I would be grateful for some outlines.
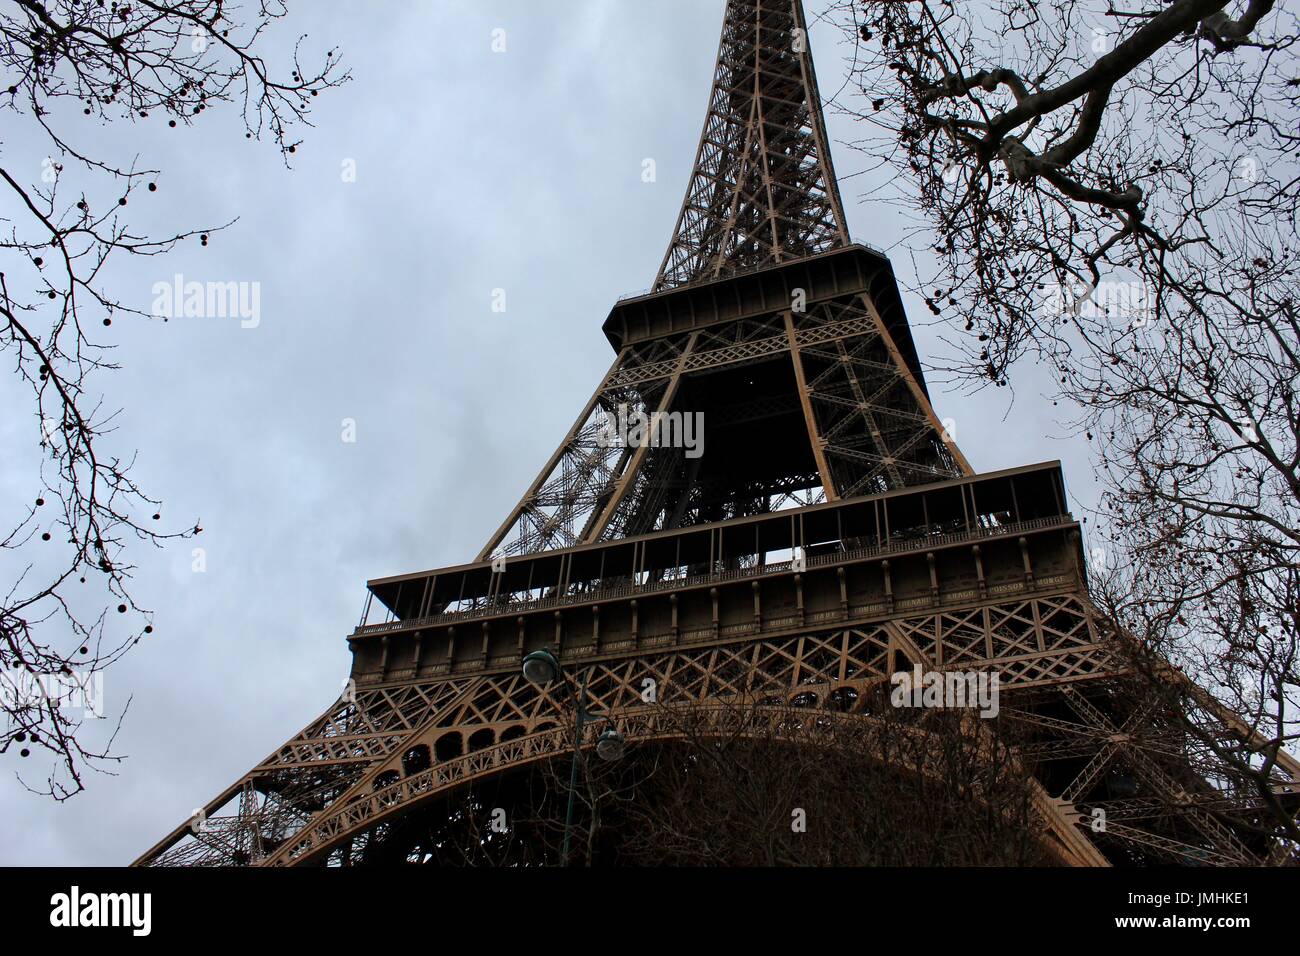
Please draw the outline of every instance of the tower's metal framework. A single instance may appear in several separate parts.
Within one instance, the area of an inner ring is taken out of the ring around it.
[[[848,239],[799,0],[728,0],[713,89],[696,162],[676,230],[651,294],[618,302],[603,326],[616,360],[554,454],[472,564],[370,582],[367,613],[349,641],[354,657],[349,693],[140,858],[145,865],[356,863],[402,830],[393,824],[464,786],[572,752],[557,696],[521,679],[520,655],[545,646],[588,674],[588,694],[631,739],[670,738],[673,709],[749,699],[760,685],[768,703],[795,704],[851,720],[868,692],[901,668],[997,670],[1011,717],[1034,732],[1024,755],[1053,854],[1064,863],[1097,866],[1121,860],[1250,864],[1278,851],[1230,821],[1258,809],[1260,796],[1221,782],[1214,758],[1165,715],[1121,705],[1115,689],[1125,667],[1119,644],[1090,605],[1080,536],[1055,462],[981,476],[974,473],[932,407],[888,259]],[[620,412],[704,414],[703,455],[672,446],[621,447],[603,437]],[[1300,794],[1300,766],[1284,757],[1277,770],[1276,793]],[[1207,703],[1201,718],[1231,737],[1241,727]],[[1108,814],[1103,834],[1086,825],[1097,808]],[[641,696],[647,676],[660,688],[653,705]]]

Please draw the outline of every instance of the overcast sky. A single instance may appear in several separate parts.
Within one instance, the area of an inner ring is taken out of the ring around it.
[[[256,329],[227,318],[114,323],[122,370],[103,379],[108,403],[125,408],[116,439],[141,450],[136,476],[178,525],[201,518],[207,573],[193,573],[190,541],[155,555],[137,550],[136,600],[155,611],[155,634],[105,676],[106,708],[113,714],[133,698],[116,749],[130,758],[64,805],[28,794],[15,776],[18,759],[0,761],[0,864],[127,864],[336,700],[350,665],[345,640],[360,617],[366,579],[471,561],[561,439],[613,358],[599,327],[617,297],[650,286],[670,237],[697,145],[716,52],[724,0],[390,0],[368,3],[291,0],[292,14],[268,39],[268,59],[282,63],[298,32],[308,34],[308,51],[339,45],[355,80],[320,97],[291,172],[271,145],[247,141],[228,107],[209,111],[194,129],[81,130],[112,156],[163,169],[159,192],[139,214],[142,226],[170,230],[240,218],[204,250],[194,242],[163,259],[122,263],[113,283],[125,299],[148,310],[154,283],[172,278],[261,283],[261,317]],[[1061,458],[1072,492],[1088,499],[1087,454],[1024,381],[1010,410],[1006,390],[963,396],[930,382],[940,416],[956,419],[959,445],[980,471]],[[853,237],[889,248],[903,233],[897,212],[864,199],[875,180],[854,175],[866,162],[841,143],[854,137],[853,124],[832,110],[829,124]],[[28,501],[26,398],[0,381],[0,494]],[[812,38],[823,96],[841,90],[849,49],[833,28],[817,25]],[[6,130],[5,159],[24,146],[22,132]],[[924,328],[917,335],[923,359],[940,347]],[[507,53],[492,53],[492,30],[506,29]],[[343,419],[356,420],[356,443],[341,441]],[[657,161],[657,183],[641,181],[646,158]],[[507,312],[490,309],[496,288],[507,290]],[[909,315],[929,315],[918,299],[907,296]],[[44,779],[36,754],[20,768]],[[355,160],[356,182],[341,175],[346,160]],[[807,0],[811,18],[826,0]]]

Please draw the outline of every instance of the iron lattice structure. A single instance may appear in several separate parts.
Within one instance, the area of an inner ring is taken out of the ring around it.
[[[784,262],[849,244],[846,222],[831,158],[801,4],[768,2],[727,4],[713,87],[693,173],[675,231],[655,285],[656,291],[741,272],[775,262]]]
[[[1243,726],[1200,694],[1199,713],[1173,712],[1125,697],[1126,657],[1089,601],[1083,552],[1056,462],[985,475],[974,473],[933,410],[890,264],[881,254],[848,241],[799,0],[729,0],[703,137],[677,228],[652,294],[618,302],[603,326],[617,358],[559,447],[471,564],[370,582],[366,615],[349,640],[354,658],[349,693],[141,857],[141,865],[289,865],[426,859],[415,822],[466,789],[573,753],[559,692],[532,686],[520,674],[521,655],[544,646],[587,675],[590,698],[630,740],[669,740],[681,710],[718,714],[719,732],[736,706],[806,708],[825,720],[868,721],[868,695],[900,669],[997,671],[1006,697],[1002,710],[1030,734],[1020,753],[1054,858],[1077,866],[1120,862],[1261,863],[1293,850],[1260,835],[1264,796],[1232,777],[1187,721],[1230,740]],[[703,455],[667,445],[623,447],[601,436],[620,412],[703,414]],[[1300,793],[1300,766],[1283,754],[1271,790],[1290,802]],[[1087,826],[1097,809],[1108,814],[1104,833]],[[653,704],[641,696],[647,677],[659,688]]]

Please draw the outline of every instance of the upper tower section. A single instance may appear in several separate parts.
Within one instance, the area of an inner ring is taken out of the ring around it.
[[[831,159],[801,0],[728,0],[709,106],[692,175],[673,238],[653,288],[657,291],[720,278],[849,244],[843,209]]]

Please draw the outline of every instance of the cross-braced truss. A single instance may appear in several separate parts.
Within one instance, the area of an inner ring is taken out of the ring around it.
[[[626,346],[559,449],[479,556],[519,555],[777,510],[790,500],[802,503],[860,496],[947,479],[970,471],[949,430],[943,426],[900,354],[869,292],[805,303],[803,311],[783,310]],[[701,455],[692,459],[682,446],[615,447],[600,439],[622,408],[626,414],[701,416]],[[775,433],[788,440],[768,453],[768,474],[746,473],[717,462],[735,458],[736,448],[773,443],[771,426],[782,421],[793,426]]]
[[[845,218],[832,165],[802,7],[799,0],[731,0],[727,7],[709,107],[692,176],[675,233],[654,288],[665,289],[730,275],[763,265],[798,258],[848,243]]]
[[[712,703],[745,700],[756,706],[796,707],[839,717],[861,714],[869,693],[900,669],[989,669],[999,674],[1006,709],[1038,735],[1018,753],[1044,796],[1042,811],[1068,862],[1102,864],[1113,846],[1138,847],[1149,857],[1228,865],[1260,863],[1265,847],[1245,844],[1231,820],[1258,811],[1258,794],[1211,786],[1215,759],[1204,750],[1189,759],[1178,719],[1118,696],[1125,668],[1086,599],[1063,593],[939,613],[863,622],[756,640],[719,641],[572,662],[585,671],[592,709],[610,714],[630,740],[646,742],[668,734],[678,711]],[[366,690],[340,702],[140,861],[154,865],[271,865],[339,861],[346,847],[365,845],[373,828],[465,786],[571,750],[561,718],[560,688],[538,689],[515,670],[424,682],[410,681]],[[1277,773],[1279,791],[1297,787],[1296,766]],[[1137,779],[1126,791],[1113,787],[1117,771]],[[1104,830],[1089,830],[1097,808],[1109,815]],[[654,704],[646,704],[647,680],[657,689]]]

